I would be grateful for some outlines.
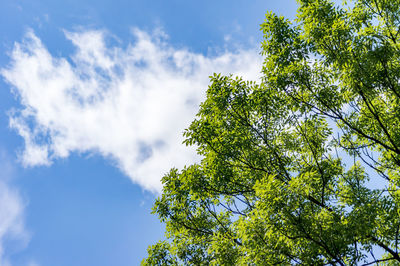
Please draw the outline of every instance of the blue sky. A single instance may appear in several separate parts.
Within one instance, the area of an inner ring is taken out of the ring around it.
[[[214,72],[231,73],[250,79],[258,79],[262,58],[258,55],[261,36],[259,26],[268,10],[293,18],[296,7],[295,0],[265,1],[204,1],[160,0],[154,1],[34,0],[1,0],[0,5],[0,148],[0,190],[0,265],[52,266],[57,265],[137,265],[146,254],[146,247],[163,237],[163,226],[150,212],[154,199],[161,190],[160,177],[170,168],[192,163],[199,159],[193,150],[181,145],[183,130],[193,118],[208,86],[208,76]]]

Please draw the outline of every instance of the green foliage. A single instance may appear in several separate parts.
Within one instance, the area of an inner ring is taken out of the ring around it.
[[[201,105],[196,118],[184,133],[186,145],[195,145],[202,161],[181,170],[173,169],[162,179],[164,186],[162,195],[156,201],[153,210],[166,225],[166,240],[148,248],[149,256],[143,261],[143,265],[252,265],[297,264],[315,265],[334,264],[345,265],[378,263],[392,265],[399,264],[400,189],[400,0],[359,0],[338,6],[328,0],[299,0],[298,18],[292,22],[269,12],[261,26],[264,36],[262,45],[264,58],[262,83],[245,82],[240,78],[215,74],[207,91],[207,98]]]

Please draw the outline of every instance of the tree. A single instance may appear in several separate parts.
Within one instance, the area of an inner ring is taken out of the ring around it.
[[[162,179],[164,186],[162,195],[156,201],[153,210],[166,225],[166,239],[150,247],[143,265],[188,264],[240,265],[305,264],[312,265],[337,264],[342,265],[383,263],[388,264],[400,263],[399,247],[400,219],[400,11],[400,0],[357,0],[340,6],[327,0],[299,0],[298,14],[294,22],[269,12],[261,26],[264,36],[262,46],[264,58],[262,83],[249,82],[230,76],[214,75],[196,118],[184,133],[186,145],[196,145],[198,153],[203,157],[200,163],[188,166],[181,170],[173,169]]]

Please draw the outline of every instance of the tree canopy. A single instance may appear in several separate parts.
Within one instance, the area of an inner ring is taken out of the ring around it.
[[[372,264],[377,263],[395,265],[400,262],[399,248],[400,220],[400,0],[357,0],[339,5],[327,0],[300,0],[296,19],[292,21],[268,12],[261,28],[263,34],[262,53],[265,58],[262,70],[263,76],[261,82],[245,81],[238,77],[217,75],[212,76],[206,99],[201,105],[197,116],[185,133],[185,145],[195,145],[202,158],[201,162],[181,169],[173,169],[163,177],[163,193],[156,201],[153,210],[166,225],[166,239],[148,248],[148,258],[143,260],[143,265],[267,265],[280,264],[335,265]]]

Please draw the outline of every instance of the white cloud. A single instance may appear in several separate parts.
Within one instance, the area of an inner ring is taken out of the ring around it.
[[[193,162],[197,158],[194,150],[182,145],[182,132],[192,121],[209,83],[209,76],[214,72],[239,75],[252,80],[258,80],[262,60],[256,49],[227,52],[213,57],[191,52],[186,49],[177,49],[165,42],[163,33],[150,34],[134,28],[135,43],[122,47],[108,45],[104,32],[98,31],[66,32],[66,37],[76,46],[76,52],[69,59],[52,56],[33,32],[28,32],[23,42],[16,44],[12,53],[9,67],[1,70],[1,74],[13,87],[22,107],[10,113],[10,125],[25,139],[25,147],[20,157],[25,166],[48,165],[55,159],[68,157],[71,152],[81,152],[99,153],[115,162],[120,169],[134,181],[146,189],[159,192],[161,188],[160,178],[172,167],[182,167]]]
[[[22,241],[24,246],[26,242],[28,237],[24,227],[23,210],[23,205],[20,197],[16,191],[9,187],[6,183],[0,182],[0,265],[11,265],[7,259],[7,252],[5,252],[6,243],[17,241],[18,242]]]
[[[0,265],[8,266],[12,264],[8,259],[11,254],[23,248],[27,244],[29,237],[24,225],[24,204],[18,192],[9,183],[13,175],[13,166],[3,151],[0,149],[0,167],[2,170],[0,177]]]

